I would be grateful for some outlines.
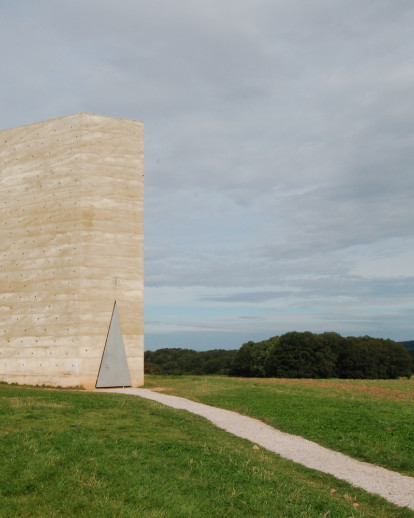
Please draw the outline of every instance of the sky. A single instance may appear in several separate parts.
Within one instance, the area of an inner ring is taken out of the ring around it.
[[[0,129],[5,129],[74,113],[87,112],[144,121],[145,130],[145,348],[151,351],[162,347],[186,347],[198,350],[219,348],[236,349],[249,340],[257,341],[290,331],[335,331],[345,336],[367,335],[398,340],[414,340],[414,2],[407,0],[175,0],[0,0]]]

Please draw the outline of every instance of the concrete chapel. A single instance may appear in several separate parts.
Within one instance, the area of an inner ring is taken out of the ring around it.
[[[143,384],[143,263],[144,161],[143,122],[81,113],[16,128],[0,131],[0,381],[34,385],[99,387],[122,386],[138,386]]]

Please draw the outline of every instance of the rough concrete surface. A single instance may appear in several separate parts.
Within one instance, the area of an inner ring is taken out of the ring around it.
[[[118,306],[121,327],[133,386],[143,385],[143,249],[144,155],[143,122],[82,113],[0,131],[0,381],[37,385],[95,387],[115,300]]]
[[[128,394],[155,401],[173,408],[185,410],[203,417],[207,419],[218,427],[232,434],[250,441],[285,458],[315,470],[330,474],[339,479],[345,480],[354,486],[378,495],[400,507],[405,507],[414,510],[414,478],[377,466],[356,460],[338,452],[328,449],[308,440],[282,432],[269,426],[258,420],[230,411],[199,403],[184,398],[152,392],[147,389],[104,389],[105,392]]]

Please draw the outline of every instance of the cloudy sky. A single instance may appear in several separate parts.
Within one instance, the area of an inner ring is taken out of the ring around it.
[[[246,340],[258,340],[293,330],[336,331],[344,335],[365,335],[403,340],[414,339],[414,2],[410,0],[131,0],[0,0],[0,128],[3,129],[83,111],[144,121],[146,153],[145,294],[146,349],[174,346],[197,348],[237,348]]]

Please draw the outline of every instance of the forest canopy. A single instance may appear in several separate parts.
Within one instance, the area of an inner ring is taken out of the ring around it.
[[[202,352],[189,349],[168,348],[145,352],[145,372],[151,374],[177,375],[186,374],[215,374],[248,377],[319,378],[384,379],[394,379],[400,377],[410,377],[413,367],[412,357],[405,346],[390,339],[384,340],[367,336],[359,337],[345,337],[333,332],[318,334],[294,331],[259,342],[248,341],[237,350],[228,350],[218,349]]]
[[[235,376],[256,377],[315,378],[387,379],[394,379],[400,377],[410,377],[412,369],[411,356],[403,345],[394,341],[374,338],[368,336],[358,337],[345,337],[333,332],[314,334],[310,332],[290,332],[278,337],[274,337],[258,343],[247,342],[238,350],[234,356],[230,373]]]
[[[210,374],[215,374],[224,375],[229,374],[232,360],[236,350],[226,350],[218,349],[201,352],[189,349],[177,348],[164,348],[154,351],[146,351],[144,357],[145,373],[151,374],[170,375],[195,374],[197,375]]]

